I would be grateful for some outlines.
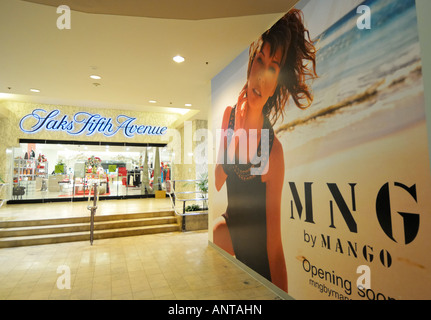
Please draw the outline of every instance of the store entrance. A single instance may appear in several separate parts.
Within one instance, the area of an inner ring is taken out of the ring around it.
[[[20,140],[20,147],[13,149],[13,162],[12,167],[13,183],[12,194],[8,203],[39,202],[68,201],[78,201],[87,200],[92,193],[92,187],[96,182],[99,187],[100,199],[113,199],[154,197],[155,190],[165,190],[166,181],[172,176],[171,152],[167,149],[165,144],[141,144],[71,141]]]

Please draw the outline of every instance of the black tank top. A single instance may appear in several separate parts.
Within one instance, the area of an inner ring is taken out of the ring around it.
[[[272,146],[274,137],[274,132],[268,119],[265,116],[263,129],[269,129],[269,148],[264,148],[267,154],[262,154],[260,141],[257,150],[257,154],[263,162],[256,165],[250,163],[244,164],[239,164],[237,160],[234,164],[227,164],[226,149],[223,169],[227,176],[226,180],[228,205],[224,216],[227,224],[232,241],[234,251],[236,258],[261,275],[271,281],[267,248],[266,200],[266,183],[262,182],[261,175],[252,175],[250,170],[254,167],[259,167],[263,166],[267,163]],[[235,122],[235,108],[233,108],[230,116],[228,129],[231,129],[227,136],[228,146],[231,139]]]

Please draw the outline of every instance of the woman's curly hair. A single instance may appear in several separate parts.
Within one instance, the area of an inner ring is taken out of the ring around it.
[[[292,9],[287,13],[267,31],[255,42],[250,47],[250,52],[247,76],[248,79],[256,53],[262,49],[265,43],[270,44],[271,56],[274,55],[277,49],[281,48],[283,53],[278,80],[278,85],[273,96],[269,98],[263,109],[263,113],[270,119],[273,124],[284,114],[284,107],[291,96],[297,107],[304,109],[308,108],[311,104],[313,100],[311,89],[306,82],[317,77],[315,64],[316,60],[316,49],[303,22],[303,15],[301,11],[297,9]]]

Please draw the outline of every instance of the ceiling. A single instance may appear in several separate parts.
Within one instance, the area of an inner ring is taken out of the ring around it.
[[[24,1],[57,7],[61,5],[65,5],[70,6],[71,10],[88,13],[143,17],[154,18],[196,20],[234,17],[238,17],[250,15],[258,15],[285,12],[290,8],[292,1],[286,0],[234,0],[183,0],[179,1],[165,0],[64,0],[22,0]]]
[[[16,100],[48,104],[80,106],[84,108],[108,108],[145,111],[168,112],[186,108],[193,110],[185,115],[184,119],[194,118],[207,119],[207,113],[211,103],[211,79],[216,75],[297,2],[297,0],[184,0],[178,1],[164,0],[0,0],[0,99]],[[63,12],[57,13],[58,5],[69,5],[71,9],[71,29],[57,29],[57,21]],[[178,54],[184,56],[186,61],[178,65],[171,58]],[[101,80],[90,79],[91,74],[101,75]],[[30,92],[31,88],[40,89],[39,93]],[[158,103],[149,103],[154,99]]]

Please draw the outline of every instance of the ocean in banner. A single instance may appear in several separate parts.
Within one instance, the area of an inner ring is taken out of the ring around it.
[[[309,159],[303,158],[297,159],[298,163],[310,161],[352,146],[396,132],[425,120],[421,61],[417,25],[415,0],[371,0],[361,3],[370,7],[372,23],[370,30],[360,30],[357,26],[358,13],[355,6],[351,11],[314,39],[317,50],[316,70],[319,78],[311,83],[314,96],[313,104],[306,110],[300,110],[291,104],[288,107],[284,120],[274,125],[285,150],[291,151],[315,140],[330,137],[323,151]]]

